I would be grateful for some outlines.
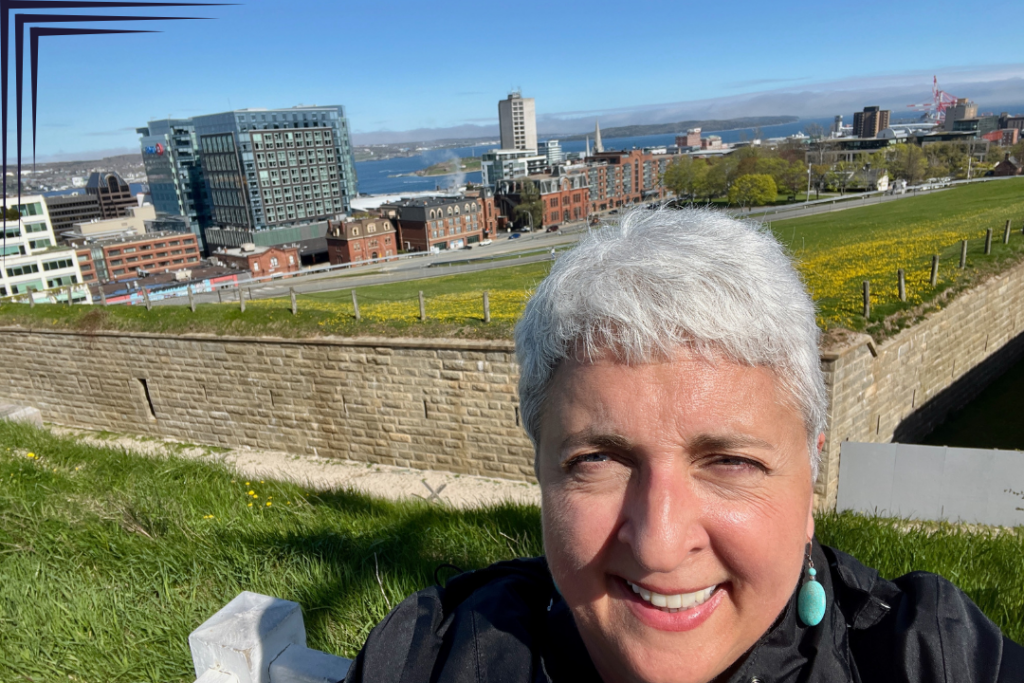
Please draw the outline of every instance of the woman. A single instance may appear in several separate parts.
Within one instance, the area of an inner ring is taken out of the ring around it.
[[[638,210],[587,237],[558,261],[532,298],[516,331],[521,412],[536,453],[535,467],[542,494],[544,558],[500,563],[412,595],[374,629],[349,674],[348,681],[638,681],[686,683],[824,681],[1024,681],[1024,650],[1007,639],[959,589],[937,576],[918,571],[891,582],[840,552],[821,546],[814,539],[813,488],[824,435],[827,408],[813,304],[783,249],[767,231],[708,210]]]

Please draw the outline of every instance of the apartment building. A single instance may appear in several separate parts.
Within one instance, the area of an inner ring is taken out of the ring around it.
[[[533,98],[523,98],[520,91],[512,91],[505,100],[500,100],[498,105],[500,138],[502,149],[509,150],[536,151],[538,148],[535,109],[535,102]]]
[[[195,235],[190,233],[164,232],[138,235],[133,232],[127,232],[120,236],[80,237],[72,238],[68,243],[75,248],[76,257],[81,270],[81,279],[87,283],[94,284],[138,278],[154,273],[171,272],[187,268],[199,262],[201,258],[199,243]]]
[[[398,249],[396,228],[390,219],[378,217],[363,218],[329,222],[327,237],[329,260],[332,265],[368,261],[396,259]]]
[[[4,220],[2,245],[0,255],[0,297],[30,294],[35,302],[58,301],[66,302],[68,295],[67,286],[73,286],[71,291],[72,303],[91,303],[87,287],[73,285],[81,285],[83,278],[73,249],[57,245],[44,197],[40,196],[22,197],[22,204],[11,207],[18,210],[21,217],[16,220]]]
[[[382,205],[379,209],[381,216],[397,223],[399,243],[405,251],[419,251],[455,249],[481,242],[484,236],[483,208],[481,198],[471,199],[464,197],[429,197],[403,200],[395,203]]]

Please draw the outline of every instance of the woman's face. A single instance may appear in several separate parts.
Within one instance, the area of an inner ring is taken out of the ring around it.
[[[771,371],[720,360],[712,364],[683,351],[670,362],[629,366],[607,359],[585,364],[567,361],[555,373],[542,419],[538,447],[545,548],[553,577],[571,610],[587,648],[605,681],[707,682],[731,668],[772,624],[790,598],[800,578],[805,546],[813,534],[811,474],[804,421],[779,389]]]

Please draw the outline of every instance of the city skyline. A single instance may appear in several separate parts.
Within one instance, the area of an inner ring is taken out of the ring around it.
[[[249,107],[271,108],[336,103],[347,106],[355,143],[496,135],[498,118],[495,103],[515,87],[536,100],[538,132],[546,135],[592,130],[594,117],[606,126],[747,115],[848,116],[865,105],[889,106],[897,117],[902,106],[927,98],[933,72],[947,91],[976,100],[982,109],[1024,103],[1024,64],[1008,64],[996,56],[990,64],[934,48],[935,36],[955,33],[963,44],[1013,38],[1009,24],[966,25],[939,3],[917,3],[914,28],[901,30],[898,41],[885,21],[844,34],[843,24],[809,3],[797,3],[786,16],[758,16],[749,2],[735,2],[728,21],[700,16],[674,4],[650,1],[639,8],[597,3],[550,6],[526,2],[514,17],[497,8],[454,2],[427,7],[414,3],[352,3],[342,7],[316,0],[257,0],[239,6],[209,7],[187,15],[216,17],[218,21],[158,24],[159,34],[73,37],[46,44],[40,56],[39,159],[44,162],[61,154],[92,159],[99,153],[131,153],[138,147],[137,127],[157,118],[196,116]],[[622,26],[631,22],[652,39],[640,62],[623,58],[629,49],[608,50],[599,25]],[[81,66],[90,62],[124,70],[123,88],[99,87]],[[571,78],[550,66],[568,55],[582,57]],[[489,46],[503,35],[517,46],[514,62]],[[563,38],[535,30],[541,18],[565,27]],[[440,40],[421,42],[384,39],[414,31],[419,36],[441,35]],[[292,41],[313,58],[295,61]],[[423,59],[423,46],[430,46],[432,58]]]

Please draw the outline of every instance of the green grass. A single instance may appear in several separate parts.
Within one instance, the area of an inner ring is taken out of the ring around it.
[[[819,308],[819,325],[824,329],[843,328],[865,331],[882,340],[946,304],[951,297],[1024,259],[1024,236],[1020,235],[1024,212],[1024,178],[957,187],[928,195],[772,223],[771,228],[794,255]],[[19,325],[31,328],[64,328],[90,331],[103,329],[180,334],[193,332],[226,335],[301,337],[326,335],[355,336],[363,335],[508,339],[526,296],[550,270],[550,261],[433,278],[357,289],[361,304],[400,303],[388,308],[388,316],[367,316],[357,323],[352,314],[350,289],[299,296],[299,315],[292,317],[287,298],[261,303],[241,314],[236,304],[201,304],[194,315],[186,306],[156,306],[149,313],[142,306],[87,306],[0,304],[0,325]],[[484,325],[479,306],[466,302],[485,291],[508,294],[500,306],[514,306]],[[861,285],[864,279],[872,283],[872,318],[862,317]],[[907,273],[908,302],[899,301],[896,294],[896,268],[903,268]],[[940,281],[934,288],[927,282],[933,253],[941,255]],[[415,302],[421,289],[427,300],[427,322],[419,322]],[[968,267],[958,269],[960,239],[969,238]],[[985,228],[994,230],[992,255],[983,254]],[[1002,245],[1003,224],[1011,219],[1014,229],[1009,245]],[[486,251],[472,250],[465,258],[487,257]],[[306,302],[333,304],[314,310]],[[461,307],[453,305],[452,296],[466,299]]]
[[[418,501],[391,503],[349,493],[316,494],[292,484],[241,479],[222,466],[177,458],[152,459],[111,448],[93,447],[31,427],[0,421],[0,681],[67,680],[114,682],[193,680],[186,635],[241,591],[250,590],[300,602],[311,647],[352,657],[373,625],[406,594],[431,584],[435,568],[445,561],[466,569],[542,551],[538,508],[504,505],[463,512]],[[969,533],[941,524],[929,530],[906,531],[902,524],[847,515],[819,517],[818,536],[890,576],[917,569],[936,571],[956,582],[1016,641],[1024,640],[1024,533]]]
[[[819,322],[823,328],[842,327],[865,331],[880,339],[891,335],[943,304],[951,297],[990,275],[1020,262],[1024,256],[1024,236],[1020,233],[1024,217],[1024,178],[962,186],[927,195],[859,208],[771,222],[771,229],[799,260],[802,272],[819,308]],[[862,280],[872,281],[872,315],[870,321],[862,317]],[[899,267],[907,272],[908,300],[905,304],[897,299],[896,272]],[[928,284],[932,254],[940,254],[940,280],[935,289]],[[967,268],[959,270],[960,239],[969,239]],[[984,255],[984,234],[989,227],[993,231],[992,254]],[[1001,243],[1006,220],[1013,221],[1010,244]]]

